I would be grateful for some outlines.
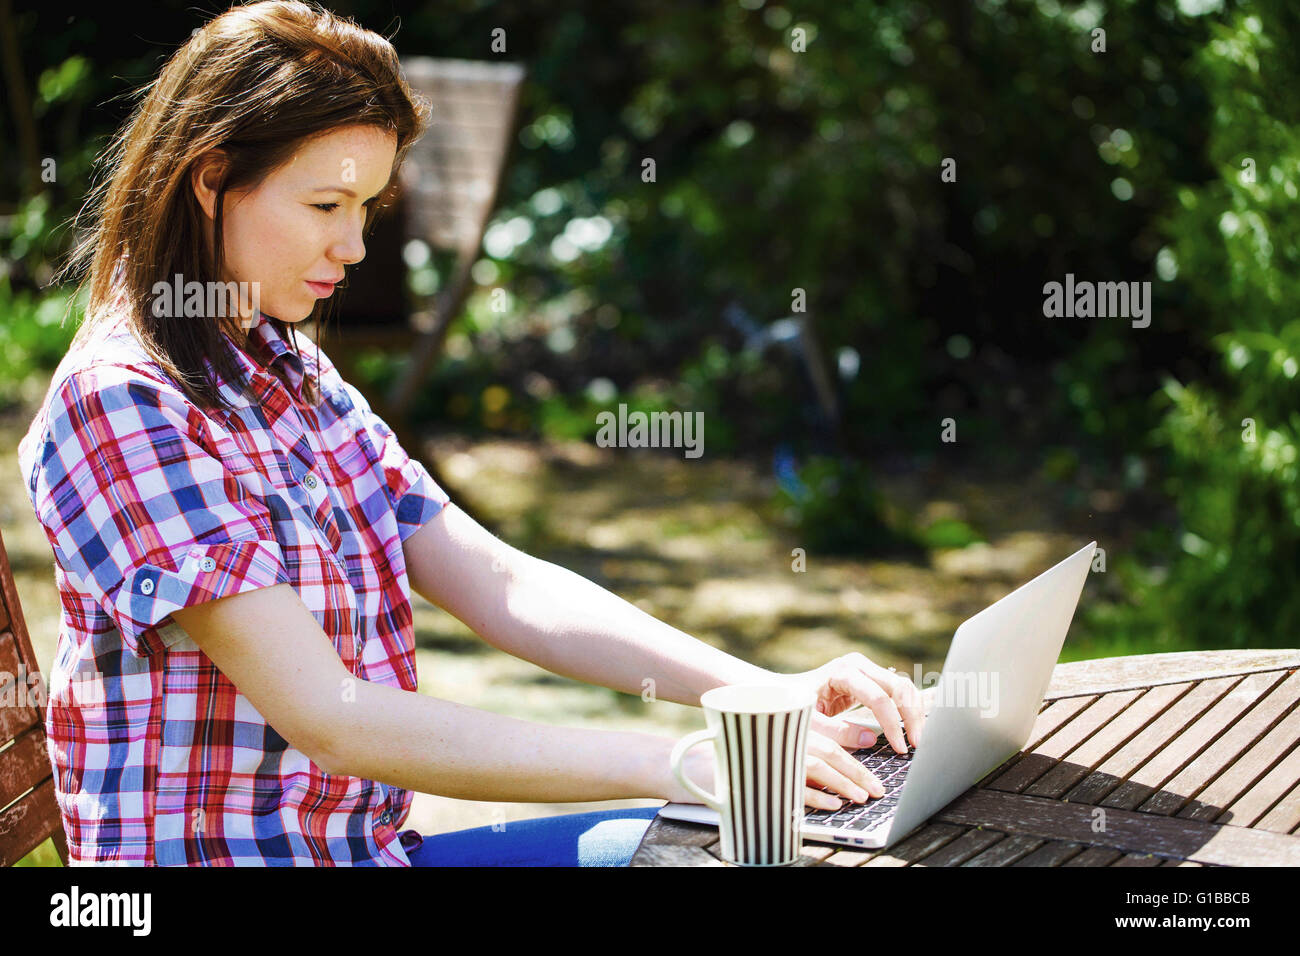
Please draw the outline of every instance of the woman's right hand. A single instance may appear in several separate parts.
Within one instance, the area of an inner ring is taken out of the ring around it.
[[[824,786],[842,794],[845,799],[858,803],[858,794],[853,791],[859,785],[873,797],[883,795],[883,787],[850,754],[833,741],[810,732],[805,760],[807,779],[804,795],[805,806],[814,809],[840,809],[844,801],[834,793],[829,793],[817,788]],[[693,748],[684,755],[681,766],[685,775],[705,791],[715,794],[715,757],[713,747],[701,745]],[[667,772],[664,797],[671,802],[700,804],[699,798],[683,787],[665,759],[663,765]]]

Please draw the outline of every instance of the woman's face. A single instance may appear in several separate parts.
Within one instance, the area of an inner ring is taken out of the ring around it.
[[[362,234],[368,208],[389,180],[396,154],[396,134],[375,126],[347,126],[304,142],[286,163],[274,171],[253,191],[227,191],[223,209],[225,281],[257,283],[259,311],[287,322],[298,322],[310,315],[317,300],[333,294],[333,284],[343,278],[345,265],[361,261],[365,253]],[[198,171],[193,188],[207,214],[208,242],[212,242],[212,220],[219,173],[211,165]]]

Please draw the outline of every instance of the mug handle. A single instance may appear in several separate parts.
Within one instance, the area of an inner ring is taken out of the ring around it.
[[[722,813],[721,800],[715,795],[704,790],[687,777],[682,769],[681,762],[689,750],[704,742],[715,738],[716,732],[712,729],[703,729],[686,735],[677,742],[670,755],[670,765],[675,776],[685,789],[700,799],[705,804],[717,812]]]

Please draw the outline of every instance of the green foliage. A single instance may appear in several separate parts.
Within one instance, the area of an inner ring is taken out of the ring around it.
[[[813,455],[790,480],[782,481],[777,492],[777,504],[787,522],[798,531],[800,544],[809,550],[822,553],[920,556],[920,547],[915,535],[898,515],[893,514],[867,467],[859,461]]]
[[[6,319],[0,326],[0,407],[18,402],[21,383],[36,371],[53,369],[68,349],[76,330],[76,323],[70,319],[64,323],[72,290],[56,290],[41,294],[13,289],[8,278],[0,275],[0,315]],[[83,302],[75,310],[79,315]]]
[[[924,452],[933,447],[933,420],[949,413],[1000,419],[990,433],[1087,442],[1116,457],[1143,443],[1155,420],[1147,399],[1158,386],[1159,357],[1182,344],[1159,334],[1136,337],[1118,323],[1044,323],[1039,315],[1041,282],[1070,268],[1081,276],[1144,277],[1162,243],[1151,222],[1179,184],[1204,173],[1199,139],[1205,103],[1189,67],[1206,31],[1203,18],[1180,16],[1171,4],[1120,4],[1105,13],[1110,45],[1142,55],[1093,55],[1087,33],[1102,17],[1095,4],[811,0],[798,6],[672,2],[645,9],[588,3],[558,16],[492,7],[509,33],[527,36],[532,78],[520,142],[487,246],[495,283],[514,292],[516,315],[562,364],[597,366],[627,390],[638,376],[696,377],[691,400],[725,408],[739,448],[760,448],[806,435],[811,401],[798,363],[779,364],[766,354],[758,371],[739,373],[737,361],[698,363],[703,341],[740,359],[745,347],[722,316],[737,303],[763,328],[791,313],[793,289],[802,289],[829,365],[844,348],[858,355],[861,367],[838,382],[848,429],[843,451],[863,456],[882,447]],[[484,11],[469,3],[444,18],[409,21],[411,30],[428,30],[442,54],[476,56],[472,38]],[[510,339],[476,335],[473,346],[491,356],[500,376],[521,375]],[[548,306],[577,290],[586,304],[554,314]],[[956,182],[939,180],[944,158],[959,159]],[[648,159],[656,164],[653,182],[642,178]],[[793,50],[796,30],[808,41]]]
[[[919,540],[928,549],[960,549],[982,541],[982,536],[966,522],[955,518],[940,518],[919,531]]]
[[[1210,154],[1221,175],[1201,188],[1184,190],[1170,224],[1178,273],[1194,295],[1202,300],[1213,325],[1204,332],[1219,360],[1204,380],[1184,383],[1171,376],[1158,396],[1167,409],[1155,439],[1172,455],[1166,489],[1178,507],[1181,523],[1166,539],[1170,572],[1167,584],[1150,596],[1165,603],[1174,626],[1205,646],[1293,646],[1300,621],[1300,477],[1296,451],[1300,436],[1300,324],[1293,307],[1300,294],[1300,225],[1294,213],[1300,185],[1300,49],[1300,16],[1288,2],[1257,0],[1217,27],[1201,59],[1214,109]]]

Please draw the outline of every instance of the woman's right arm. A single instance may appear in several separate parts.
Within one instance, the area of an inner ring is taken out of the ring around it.
[[[326,771],[373,780],[415,791],[463,799],[510,802],[570,802],[633,798],[652,798],[693,801],[671,776],[668,759],[674,740],[650,734],[580,729],[538,724],[359,679],[348,672],[324,631],[290,585],[282,583],[175,610],[172,617],[278,733]],[[688,774],[706,788],[712,785],[712,759],[700,747],[689,756]]]

